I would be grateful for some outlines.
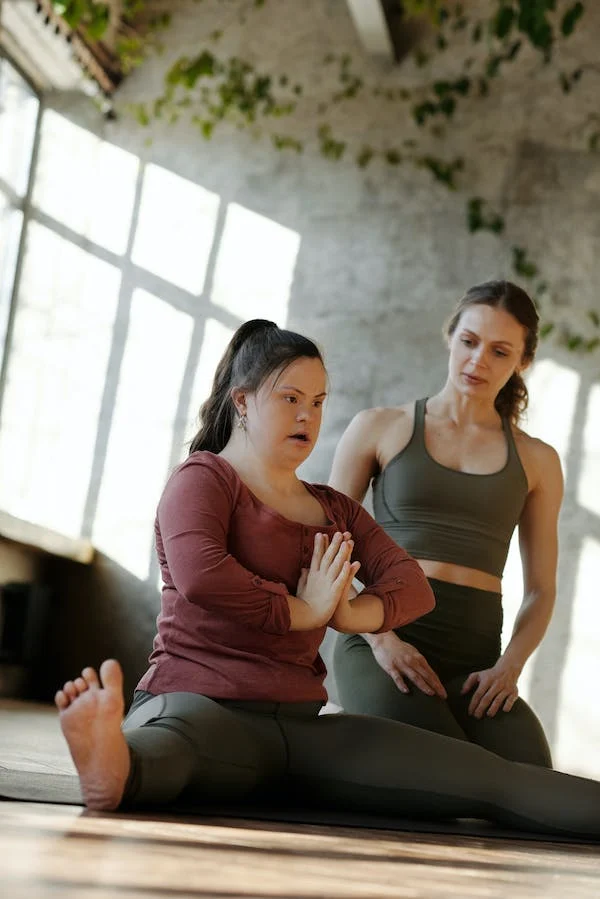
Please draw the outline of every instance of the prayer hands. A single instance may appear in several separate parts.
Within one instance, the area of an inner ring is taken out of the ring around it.
[[[333,537],[330,544],[327,534],[316,534],[310,569],[303,569],[298,584],[296,595],[309,605],[324,624],[329,620],[339,603],[347,598],[353,579],[360,567],[360,562],[350,562],[353,545],[350,532],[337,532]]]
[[[410,689],[407,683],[409,681],[427,695],[432,696],[436,695],[443,699],[447,697],[445,688],[423,655],[411,644],[400,639],[394,632],[390,631],[369,640],[374,657],[380,666],[392,679],[402,693],[409,693]]]
[[[474,672],[469,675],[463,685],[461,692],[463,696],[476,686],[468,708],[468,714],[479,719],[486,715],[493,718],[501,708],[506,712],[511,710],[518,697],[517,681],[520,674],[520,668],[511,665],[501,658],[492,668]]]

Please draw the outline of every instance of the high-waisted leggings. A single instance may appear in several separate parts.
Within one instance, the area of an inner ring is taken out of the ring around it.
[[[154,696],[138,692],[122,727],[130,749],[131,767],[122,807],[156,806],[167,807],[178,801],[253,803],[274,797],[287,804],[419,818],[479,817],[517,828],[600,840],[600,783],[535,766],[511,762],[474,744],[457,740],[382,718],[341,714],[319,716],[320,703],[289,703],[218,700],[192,693],[178,692]]]
[[[551,767],[551,753],[542,727],[533,710],[520,698],[509,712],[500,711],[493,717],[475,718],[467,713],[472,694],[460,695],[468,673],[493,667],[499,656],[502,625],[501,594],[429,579],[436,598],[436,606],[433,611],[410,625],[396,630],[397,636],[413,645],[420,651],[446,688],[447,699],[427,695],[408,681],[409,694],[402,693],[388,674],[379,666],[367,642],[359,635],[339,635],[336,640],[333,667],[340,703],[347,712],[385,717],[464,741],[471,741],[510,760]]]

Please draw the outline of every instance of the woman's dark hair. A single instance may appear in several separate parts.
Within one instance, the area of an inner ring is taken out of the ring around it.
[[[459,301],[444,330],[446,338],[450,338],[456,330],[463,312],[473,305],[486,305],[505,310],[523,326],[525,331],[525,342],[522,360],[523,364],[531,362],[535,356],[538,340],[539,317],[534,303],[526,291],[508,280],[493,280],[471,287]],[[528,391],[524,381],[518,372],[514,372],[495,399],[495,408],[503,418],[508,418],[513,424],[517,424],[528,405]]]
[[[281,329],[273,322],[261,319],[253,319],[243,324],[235,333],[217,367],[210,396],[201,406],[199,415],[201,427],[191,442],[189,453],[204,450],[217,454],[225,447],[231,435],[235,417],[235,408],[231,395],[232,388],[237,387],[254,393],[273,372],[282,370],[299,358],[315,358],[323,362],[321,352],[313,341],[295,332]]]

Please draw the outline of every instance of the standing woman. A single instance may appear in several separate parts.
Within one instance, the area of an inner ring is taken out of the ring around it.
[[[92,809],[171,807],[178,801],[260,801],[275,794],[279,801],[328,808],[434,818],[482,817],[520,828],[600,839],[600,783],[528,765],[515,765],[480,747],[384,719],[349,715],[318,715],[326,697],[323,682],[326,671],[318,652],[327,624],[341,631],[390,631],[433,609],[433,594],[419,565],[389,537],[358,503],[329,487],[305,483],[295,474],[317,440],[327,377],[318,348],[309,339],[259,320],[241,325],[218,367],[211,396],[202,409],[202,426],[187,460],[172,473],[158,505],[155,540],[163,579],[161,608],[151,661],[123,723],[122,671],[115,660],[104,661],[99,675],[90,667],[56,694],[61,725],[78,771],[85,803]],[[355,599],[348,591],[357,572],[366,587]]]
[[[436,609],[412,624],[382,634],[341,635],[334,650],[334,669],[341,703],[346,711],[382,716],[481,745],[507,759],[551,767],[550,751],[540,723],[526,703],[518,697],[518,680],[525,663],[542,639],[552,614],[556,594],[557,522],[563,491],[561,467],[555,449],[520,430],[519,421],[529,398],[521,373],[533,362],[538,338],[538,315],[529,294],[511,282],[498,280],[472,287],[459,302],[445,329],[450,354],[448,376],[444,387],[432,397],[392,408],[374,408],[357,414],[342,438],[335,456],[330,484],[360,502],[373,481],[374,517],[387,533],[418,560],[436,596]],[[501,580],[514,527],[518,526],[524,585],[523,599],[508,646],[501,652],[502,608]]]

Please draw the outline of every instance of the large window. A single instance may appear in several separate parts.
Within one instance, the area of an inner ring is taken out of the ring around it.
[[[5,367],[8,335],[15,292],[15,285],[23,233],[24,213],[30,188],[32,164],[38,124],[40,103],[36,94],[10,61],[0,55],[0,392],[4,380],[2,376]]]

